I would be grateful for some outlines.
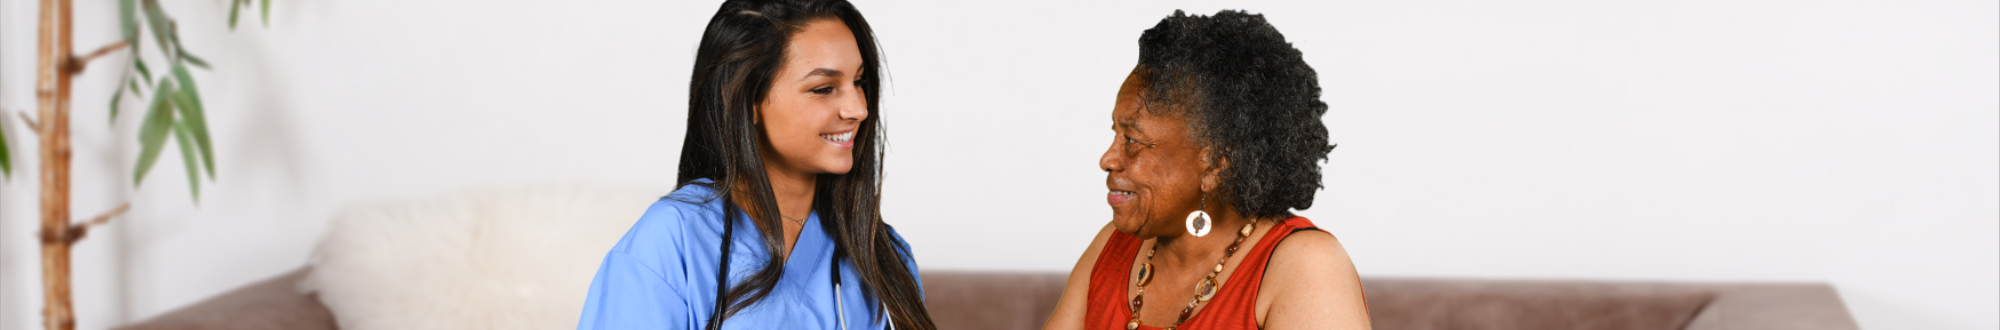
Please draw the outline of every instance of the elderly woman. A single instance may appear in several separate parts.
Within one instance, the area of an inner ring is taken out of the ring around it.
[[[1178,11],[1141,35],[1139,63],[1124,82],[1111,115],[1115,139],[1098,163],[1107,173],[1108,201],[1115,214],[1078,261],[1046,329],[1366,329],[1370,327],[1357,274],[1338,240],[1290,210],[1310,208],[1321,178],[1318,164],[1332,149],[1320,117],[1326,111],[1314,71],[1263,16],[1225,10],[1213,16],[1187,16]]]

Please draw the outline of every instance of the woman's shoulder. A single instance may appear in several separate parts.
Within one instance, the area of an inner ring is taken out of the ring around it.
[[[898,250],[903,260],[904,266],[908,270],[921,288],[922,281],[915,254],[911,245],[905,238],[901,236],[894,226],[884,223],[883,225],[891,239],[892,246]]]
[[[1092,279],[1100,263],[1108,261],[1116,265],[1118,260],[1105,260],[1103,256],[1107,250],[1118,250],[1110,252],[1120,258],[1124,258],[1121,247],[1128,245],[1136,245],[1132,241],[1137,239],[1130,234],[1117,231],[1113,225],[1107,223],[1094,237],[1074,266],[1070,275],[1070,281],[1074,284],[1092,284]]]
[[[707,180],[698,181],[684,185],[668,195],[657,200],[650,206],[640,220],[662,220],[669,221],[719,217],[722,213],[723,206],[715,190],[705,185]]]
[[[1110,285],[1111,282],[1099,283],[1092,281],[1101,254],[1105,247],[1115,236],[1121,234],[1108,222],[1095,234],[1093,239],[1079,258],[1069,274],[1062,293],[1052,314],[1045,324],[1044,329],[1083,329],[1091,298],[1091,291],[1103,289],[1093,287],[1093,285]]]
[[[884,223],[883,225],[892,240],[893,243],[907,255],[911,253],[911,249],[910,245],[904,237],[900,235],[894,226]]]
[[[1353,267],[1345,249],[1336,237],[1324,229],[1313,226],[1310,221],[1301,216],[1290,220],[1300,222],[1294,231],[1280,240],[1271,253],[1267,272],[1317,277],[1331,275],[1323,271],[1346,270],[1338,273],[1352,273]]]
[[[1293,232],[1280,241],[1268,259],[1260,291],[1266,292],[1258,297],[1258,315],[1264,326],[1271,327],[1275,324],[1346,324],[1359,320],[1361,326],[1366,327],[1366,317],[1359,278],[1346,250],[1335,236],[1323,229],[1312,228]]]
[[[1345,262],[1348,258],[1343,246],[1335,236],[1322,230],[1304,230],[1290,234],[1275,247],[1271,257],[1271,263],[1290,263],[1307,262],[1324,261],[1338,261]]]
[[[1092,241],[1085,249],[1084,257],[1094,263],[1096,256],[1100,254],[1107,245],[1111,245],[1122,242],[1133,236],[1118,231],[1112,224],[1106,223],[1093,237]]]
[[[688,184],[651,204],[614,247],[615,251],[641,256],[651,254],[678,251],[689,235],[698,235],[712,231],[718,233],[722,216],[722,206],[709,188],[696,184]]]

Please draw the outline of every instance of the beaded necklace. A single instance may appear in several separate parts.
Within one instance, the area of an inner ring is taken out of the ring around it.
[[[1224,264],[1238,249],[1240,245],[1254,230],[1255,220],[1241,228],[1238,236],[1227,248],[1224,255],[1216,264],[1210,273],[1196,285],[1197,295],[1179,314],[1177,320],[1166,330],[1173,330],[1191,317],[1192,311],[1199,303],[1208,301],[1218,292],[1219,286],[1214,280],[1224,268]],[[1154,269],[1151,260],[1158,248],[1157,243],[1146,252],[1146,260],[1139,271],[1137,283],[1137,292],[1131,301],[1130,308],[1133,316],[1126,326],[1126,330],[1134,330],[1140,325],[1139,321],[1145,288],[1149,283],[1154,273]]]

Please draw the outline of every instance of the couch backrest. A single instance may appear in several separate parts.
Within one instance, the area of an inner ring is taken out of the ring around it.
[[[1374,279],[1364,281],[1370,317],[1376,329],[1470,329],[1493,330],[1586,329],[1682,330],[1717,295],[1713,291],[1681,286],[1664,286],[1621,283],[1559,281],[1490,281],[1399,279]]]
[[[1363,284],[1374,330],[1630,329],[1701,330],[1737,329],[1802,330],[1818,329],[1849,330],[1857,328],[1830,285],[1811,283],[1693,283],[1364,278]],[[1052,311],[1067,278],[1063,273],[930,271],[923,274],[926,301],[934,320],[943,330],[1039,330]]]
[[[933,320],[941,330],[960,329],[974,330],[1027,329],[1040,329],[1053,310],[1067,279],[1066,274],[1049,272],[988,272],[928,271],[922,273],[925,301]]]
[[[1733,284],[1462,280],[1365,278],[1364,285],[1375,330],[1442,329],[1502,329],[1532,326],[1541,329],[1656,329],[1681,324],[1689,330],[1751,329],[1788,330],[1851,330],[1857,328],[1831,287],[1823,284]],[[926,302],[940,330],[1038,330],[1055,306],[1066,277],[1061,273],[932,271],[923,273]],[[296,285],[309,271],[303,269],[189,306],[122,329],[145,330],[195,329],[335,329],[333,316],[317,297],[296,289]],[[1690,320],[1674,317],[1674,312],[1703,297],[1710,297]],[[1606,305],[1589,307],[1584,302]]]

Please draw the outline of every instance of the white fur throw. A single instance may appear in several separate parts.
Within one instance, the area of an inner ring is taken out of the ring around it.
[[[302,290],[318,293],[318,298],[332,311],[341,329],[354,330],[389,329],[562,329],[575,327],[591,281],[602,258],[653,201],[667,193],[655,190],[569,186],[483,190],[426,200],[394,201],[351,206],[337,215],[311,257],[311,274],[299,284]]]

